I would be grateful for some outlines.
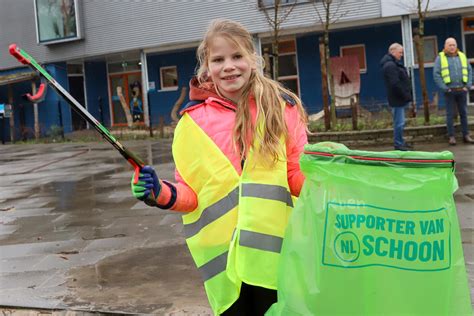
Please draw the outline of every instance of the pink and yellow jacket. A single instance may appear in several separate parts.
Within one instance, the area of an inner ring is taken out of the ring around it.
[[[182,114],[186,112],[214,142],[221,150],[229,160],[240,176],[242,170],[240,156],[234,149],[233,142],[233,129],[235,118],[235,113],[236,105],[231,101],[220,97],[216,92],[212,84],[198,86],[197,80],[193,78],[190,83],[190,100],[195,101],[203,101],[187,107],[180,113]],[[299,166],[299,159],[307,140],[306,127],[301,120],[297,108],[288,102],[285,111],[285,118],[289,135],[286,141],[288,184],[292,195],[299,196],[300,191],[304,181],[304,176],[301,172]],[[176,169],[175,176],[177,183],[174,184],[167,182],[168,185],[162,185],[162,189],[157,201],[161,205],[165,205],[169,204],[170,200],[175,198],[176,200],[170,208],[177,211],[189,212],[194,210],[198,204],[197,197],[195,193],[184,181]],[[254,102],[250,102],[250,110],[253,121],[255,124],[257,108]]]

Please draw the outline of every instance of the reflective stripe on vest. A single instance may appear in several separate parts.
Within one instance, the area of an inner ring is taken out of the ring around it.
[[[247,183],[242,185],[242,196],[247,197],[258,197],[271,200],[275,200],[283,202],[287,204],[288,206],[293,207],[293,203],[292,201],[291,194],[289,193],[287,188],[283,187],[279,187],[271,185],[261,184],[255,184]]]
[[[238,298],[242,281],[254,285],[275,289],[279,255],[287,222],[293,203],[287,183],[286,155],[283,150],[282,156],[273,169],[269,170],[251,151],[248,156],[240,178],[229,160],[189,115],[185,113],[175,131],[173,146],[173,154],[177,169],[182,177],[198,196],[198,209],[183,216],[184,229],[188,246],[195,262],[203,277],[206,291],[214,313],[219,314],[226,310]]]
[[[283,238],[275,236],[258,233],[244,230],[240,230],[240,234],[239,245],[251,248],[278,253],[280,253],[283,240]]]
[[[212,278],[222,272],[226,270],[228,252],[224,252],[224,253],[212,259],[199,268],[200,271],[202,275],[204,282]]]
[[[281,247],[288,220],[293,204],[289,190],[287,176],[286,148],[282,139],[280,156],[276,164],[270,167],[255,153],[258,149],[258,142],[255,142],[248,155],[240,180],[239,216],[236,231],[229,252],[227,272],[231,279],[240,280],[248,284],[276,290],[276,279]]]
[[[195,222],[184,225],[184,229],[186,238],[189,238],[197,234],[205,227],[227,213],[235,208],[238,204],[238,187],[237,187],[223,198],[215,203],[204,209],[200,218]]]
[[[449,84],[452,81],[450,76],[449,65],[448,60],[446,55],[443,51],[439,53],[440,59],[441,72],[441,76],[445,84]],[[458,51],[458,55],[460,59],[462,68],[462,79],[463,83],[467,83],[468,81],[468,67],[466,55],[460,51]]]

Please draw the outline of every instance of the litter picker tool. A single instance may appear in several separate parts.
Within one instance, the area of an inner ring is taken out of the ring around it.
[[[134,183],[138,181],[139,172],[146,164],[135,154],[126,148],[99,122],[76,100],[33,58],[30,55],[13,43],[9,47],[10,54],[23,64],[28,66],[39,73],[40,77],[45,79],[46,83],[55,90],[58,94],[64,98],[67,102],[77,113],[97,130],[109,143],[113,145],[126,160],[132,165],[135,170],[135,176]],[[40,91],[44,91],[44,81],[42,80],[38,93],[28,99],[33,100],[39,97]]]

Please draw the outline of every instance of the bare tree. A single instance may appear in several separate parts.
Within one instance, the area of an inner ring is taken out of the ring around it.
[[[325,131],[330,130],[331,126],[331,117],[329,111],[329,105],[328,84],[327,67],[326,63],[327,63],[325,56],[326,56],[326,48],[323,37],[319,37],[319,50],[320,56],[321,78],[322,93],[323,103],[324,121],[325,125]]]
[[[279,69],[278,61],[279,53],[279,40],[280,30],[283,23],[289,16],[297,3],[297,0],[275,0],[270,2],[273,2],[273,6],[268,4],[268,1],[258,0],[258,6],[263,12],[265,16],[266,20],[269,25],[271,29],[272,37],[272,51],[271,53],[273,57],[273,74],[272,78],[276,80],[278,79]],[[265,61],[267,65],[265,66],[270,68],[269,60],[268,56],[266,56]],[[272,73],[267,68],[266,73],[268,74]]]
[[[317,14],[318,22],[322,25],[323,33],[322,43],[325,49],[320,49],[320,54],[322,70],[322,85],[323,95],[327,86],[326,82],[328,81],[327,72],[331,70],[330,63],[329,31],[330,32],[331,25],[336,23],[343,17],[349,13],[349,9],[341,13],[342,4],[348,1],[340,0],[312,0],[311,2]],[[330,125],[335,126],[336,122],[336,115],[334,91],[335,91],[333,76],[331,73],[329,76],[329,87],[331,99],[330,111],[326,110],[329,105],[323,99],[323,105],[324,113],[330,113]],[[326,129],[330,129],[329,122],[327,118],[325,118],[325,125]],[[326,76],[324,73],[324,69],[326,69]]]
[[[430,9],[434,9],[430,5],[430,0],[405,0],[399,2],[397,6],[413,14],[416,14],[418,19],[418,28],[413,29],[413,40],[415,47],[419,68],[420,83],[422,92],[422,98],[424,113],[424,118],[425,124],[428,124],[430,120],[429,105],[429,99],[426,84],[426,78],[424,64],[424,23],[427,15]],[[412,100],[415,102],[417,100]]]
[[[422,90],[423,105],[424,111],[424,116],[425,124],[428,124],[430,120],[429,105],[429,99],[427,91],[426,82],[424,62],[424,22],[429,8],[430,0],[416,0],[417,4],[417,8],[418,20],[419,24],[417,29],[415,29],[414,36],[414,40],[416,48],[418,59],[420,82]],[[425,2],[424,9],[423,6],[423,2]]]

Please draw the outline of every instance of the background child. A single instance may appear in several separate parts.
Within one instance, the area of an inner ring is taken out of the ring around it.
[[[275,81],[263,76],[261,59],[255,52],[251,35],[241,24],[229,20],[213,20],[210,25],[197,51],[199,66],[196,77],[190,81],[190,102],[181,113],[182,117],[175,131],[173,146],[173,155],[176,166],[176,184],[159,179],[152,167],[146,166],[132,178],[132,189],[134,196],[148,204],[164,209],[186,212],[183,216],[184,230],[188,246],[195,262],[203,277],[206,291],[211,307],[216,314],[233,315],[262,315],[277,300],[276,289],[276,280],[280,249],[288,219],[293,206],[292,196],[298,196],[305,178],[300,171],[298,160],[307,141],[306,130],[306,114],[298,97]]]

